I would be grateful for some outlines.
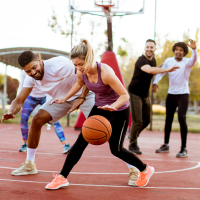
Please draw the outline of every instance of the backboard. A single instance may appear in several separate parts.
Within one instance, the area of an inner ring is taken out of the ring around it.
[[[144,14],[145,0],[112,0],[111,3],[115,5],[110,9],[110,15],[113,16],[133,15],[136,14]],[[69,0],[69,12],[78,12],[90,14],[95,15],[103,16],[105,15],[101,7],[95,5],[95,2],[101,3],[102,2],[101,0]],[[104,2],[111,2],[109,1],[103,1]]]

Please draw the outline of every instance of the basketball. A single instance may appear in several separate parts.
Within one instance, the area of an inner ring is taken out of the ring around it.
[[[110,123],[105,117],[98,115],[93,115],[95,116],[90,116],[88,119],[87,118],[83,124],[82,130],[82,134],[85,140],[89,143],[95,145],[100,145],[104,143],[109,140],[110,137],[112,132],[112,128]]]

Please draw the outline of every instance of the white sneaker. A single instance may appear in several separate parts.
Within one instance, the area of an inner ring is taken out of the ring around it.
[[[38,173],[35,163],[33,163],[29,160],[26,160],[25,163],[22,163],[19,168],[16,169],[10,174],[15,175],[25,175],[34,174]]]
[[[133,186],[137,186],[135,183],[139,178],[140,171],[135,167],[131,167],[130,169],[129,167],[129,180],[128,185]]]

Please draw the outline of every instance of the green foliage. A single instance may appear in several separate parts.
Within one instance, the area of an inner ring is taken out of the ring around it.
[[[57,14],[56,14],[54,10],[53,9],[53,13],[51,17],[48,21],[48,25],[52,30],[53,32],[57,33],[57,32],[66,37],[72,36],[71,39],[72,39],[71,44],[73,48],[74,44],[74,41],[77,42],[78,35],[81,34],[83,28],[81,25],[82,21],[84,21],[90,26],[87,26],[87,28],[89,35],[94,36],[95,30],[97,33],[98,28],[102,25],[102,20],[95,20],[95,18],[88,17],[88,15],[83,13],[71,13],[67,16],[63,17],[65,18],[65,22],[64,25],[61,25],[62,18],[61,20]],[[100,41],[95,49],[95,54],[99,54],[100,49],[102,55],[102,48],[104,52],[105,51],[108,45],[107,38],[107,31],[106,29],[103,33],[105,36],[105,40],[98,40]]]
[[[4,75],[2,74],[0,74],[0,87],[1,89],[4,83]]]
[[[130,44],[125,38],[121,38],[122,44],[125,47],[119,46],[118,49],[117,53],[120,57],[119,63],[120,69],[125,83],[126,89],[130,83],[130,82],[132,78],[135,65],[137,58],[132,55],[132,49]]]
[[[126,57],[128,54],[126,50],[123,50],[121,46],[118,47],[118,52],[117,52],[119,56],[120,54],[120,57]]]
[[[13,77],[7,76],[7,92],[8,98],[10,99],[10,103],[9,101],[10,104],[15,98],[17,93],[17,91],[19,85],[19,81],[16,79],[11,78]],[[0,74],[0,89],[3,93],[4,83],[4,75]]]
[[[196,100],[200,101],[200,81],[199,83],[200,77],[200,67],[198,61],[193,68],[192,66],[192,68],[189,80],[190,94],[190,100]],[[165,36],[166,41],[164,45],[157,48],[155,57],[158,65],[162,64],[165,60],[166,58],[170,57],[174,57],[174,53],[172,51],[173,44],[179,41],[171,41]],[[161,80],[160,82],[159,80],[159,88],[160,88],[156,94],[154,94],[154,99],[159,103],[160,101],[165,99],[166,97],[169,85],[169,83],[168,74],[166,73]],[[183,36],[183,42],[187,42],[188,43],[189,34],[190,34],[188,29],[188,32],[184,33]],[[199,33],[199,29],[197,29],[196,32],[196,38],[195,38],[197,46],[198,46],[198,42],[199,38],[198,37]],[[186,57],[188,58],[192,56],[192,51],[189,47],[189,52]],[[160,41],[156,42],[159,43],[159,42]],[[156,53],[159,52],[161,53]]]

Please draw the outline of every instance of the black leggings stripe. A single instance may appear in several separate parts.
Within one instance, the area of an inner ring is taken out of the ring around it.
[[[120,111],[116,111],[112,112],[96,108],[98,106],[94,106],[89,115],[90,116],[95,115],[99,115],[103,116],[109,120],[111,124],[112,128],[112,133],[109,142],[111,153],[115,156],[128,163],[135,166],[136,167],[141,171],[145,170],[146,166],[137,156],[123,147],[123,143],[125,138],[126,132],[128,125],[130,115],[130,111],[129,106],[127,109]],[[67,177],[70,172],[74,166],[79,160],[81,157],[83,152],[87,146],[88,144],[84,139],[81,132],[66,158],[62,171],[59,173],[65,177]]]

